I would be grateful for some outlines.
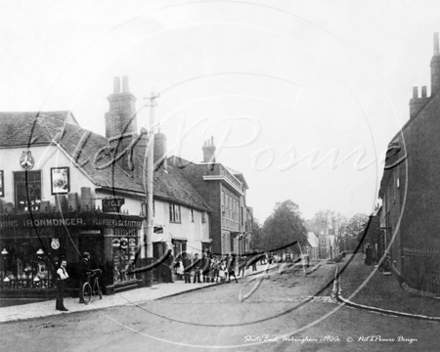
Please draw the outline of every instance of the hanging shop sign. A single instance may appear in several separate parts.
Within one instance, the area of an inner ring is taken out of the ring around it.
[[[60,243],[59,238],[52,238],[52,240],[51,245],[52,249],[56,250],[60,248]]]
[[[103,212],[108,212],[119,213],[120,211],[121,206],[125,203],[125,198],[112,198],[108,199],[102,199],[102,202]]]
[[[32,155],[31,151],[23,151],[21,156],[19,160],[20,166],[25,170],[31,170],[33,167],[35,163],[35,161]]]

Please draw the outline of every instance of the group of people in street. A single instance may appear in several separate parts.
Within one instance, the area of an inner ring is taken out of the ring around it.
[[[246,269],[252,268],[252,271],[256,271],[258,261],[261,264],[270,264],[274,261],[273,254],[265,253],[258,253],[255,251],[250,255],[238,255],[231,253],[222,256],[207,252],[203,252],[201,256],[196,252],[193,256],[188,253],[183,253],[174,258],[170,248],[166,259],[163,263],[166,268],[164,275],[164,282],[173,282],[172,273],[182,276],[185,283],[191,283],[191,278],[193,283],[208,283],[229,282],[233,279],[238,283],[237,277],[244,276]],[[64,291],[66,280],[70,278],[67,269],[67,262],[63,257],[56,271],[57,289],[56,310],[65,311],[69,311],[64,305]],[[82,287],[87,280],[87,276],[92,270],[90,262],[90,252],[83,252],[79,265],[78,275],[79,287],[79,303],[84,303],[84,300]]]
[[[207,252],[203,252],[201,256],[197,252],[193,255],[186,253],[177,256],[171,269],[178,275],[183,276],[184,282],[187,283],[191,283],[191,278],[193,283],[216,283],[225,281],[230,282],[232,278],[238,283],[237,277],[244,276],[247,268],[252,267],[252,272],[257,270],[256,266],[262,255],[250,256],[242,256],[230,253],[222,256],[217,256]]]

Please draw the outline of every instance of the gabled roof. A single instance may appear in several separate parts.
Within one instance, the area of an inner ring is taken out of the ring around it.
[[[136,181],[116,163],[112,161],[112,155],[108,138],[82,128],[78,125],[72,116],[68,111],[54,112],[12,112],[0,113],[0,148],[33,147],[52,145],[56,146],[66,153],[71,160],[97,187],[116,191],[130,191],[141,195],[145,194],[144,186]],[[212,211],[195,189],[186,181],[174,167],[168,166],[168,174],[162,169],[154,173],[154,196],[205,211]],[[108,163],[110,167],[101,167]]]
[[[197,209],[208,211],[212,211],[203,198],[180,173],[177,168],[171,165],[168,165],[166,171],[162,167],[154,173],[154,196],[160,198],[173,202],[181,204],[188,204]]]
[[[316,236],[313,232],[308,232],[307,235],[307,239],[311,247],[316,248],[318,247],[318,240]]]

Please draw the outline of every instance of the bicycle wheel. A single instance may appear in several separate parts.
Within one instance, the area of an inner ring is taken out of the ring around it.
[[[84,302],[86,305],[91,301],[92,295],[92,289],[91,285],[87,282],[85,282],[82,289],[83,291],[83,296]]]

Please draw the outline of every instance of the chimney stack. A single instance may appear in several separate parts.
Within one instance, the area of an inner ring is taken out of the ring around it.
[[[122,93],[130,93],[129,86],[128,76],[122,76]]]
[[[154,160],[155,170],[158,170],[162,165],[165,170],[167,169],[167,158],[166,153],[167,155],[166,144],[166,135],[163,133],[158,133],[154,134]]]
[[[113,80],[114,85],[113,86],[113,94],[117,94],[120,93],[120,78],[118,77],[114,77]]]
[[[210,163],[215,163],[215,151],[216,149],[214,143],[214,137],[212,136],[211,138],[206,141],[205,142],[202,148],[203,154],[203,162],[205,163],[212,162]]]
[[[433,58],[432,56],[430,67],[431,65],[431,96],[433,96],[440,88],[440,63],[439,42],[439,33],[437,32],[435,33],[434,34],[434,39]]]
[[[122,76],[122,93],[121,90],[120,77],[113,77],[113,93],[108,96],[107,98],[109,102],[109,111],[105,115],[106,137],[110,139],[114,137],[116,145],[118,155],[124,152],[130,144],[137,136],[136,101],[134,95],[129,91],[128,76]],[[127,172],[133,171],[128,162],[128,152],[120,160],[120,166]],[[128,137],[120,138],[123,135],[129,135]]]

